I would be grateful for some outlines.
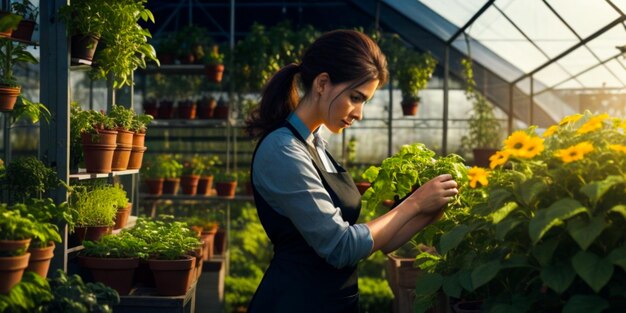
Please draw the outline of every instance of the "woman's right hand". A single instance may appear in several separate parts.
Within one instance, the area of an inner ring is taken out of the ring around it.
[[[412,203],[412,207],[415,208],[415,214],[430,215],[441,213],[446,204],[450,202],[454,196],[458,194],[457,183],[453,179],[452,175],[448,174],[443,174],[432,179],[421,186],[416,190],[406,199]]]

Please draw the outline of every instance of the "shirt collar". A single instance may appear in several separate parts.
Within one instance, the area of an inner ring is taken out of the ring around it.
[[[313,144],[314,135],[308,128],[300,118],[293,112],[292,111],[288,117],[287,116],[287,121],[293,126],[301,137],[305,139],[309,144]]]

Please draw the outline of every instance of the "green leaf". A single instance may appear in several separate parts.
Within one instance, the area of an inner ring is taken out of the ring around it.
[[[553,238],[548,240],[547,240],[540,244],[533,247],[532,254],[537,260],[541,266],[547,266],[551,262],[553,254],[557,247],[560,241],[558,238]]]
[[[516,254],[517,255],[512,255],[502,262],[501,263],[501,268],[522,268],[527,267],[529,266],[526,255]]]
[[[495,260],[480,265],[473,270],[471,274],[471,278],[472,284],[475,288],[479,287],[487,283],[493,279],[501,268],[500,260]]]
[[[413,312],[416,313],[425,313],[430,311],[428,310],[432,307],[433,303],[433,297],[431,296],[427,296],[425,297],[416,297],[414,301],[413,302]]]
[[[535,198],[540,194],[547,189],[547,184],[543,180],[535,179],[526,181],[520,185],[521,198],[524,203],[529,205],[535,202]]]
[[[611,212],[615,212],[621,214],[624,219],[626,219],[626,205],[623,205],[619,204],[621,205],[616,205],[612,207],[609,211]]]
[[[472,282],[472,272],[468,270],[462,270],[458,272],[458,279],[459,283],[465,290],[470,291],[474,291],[475,288]]]
[[[568,232],[581,248],[583,250],[587,250],[587,249],[603,231],[608,225],[605,221],[604,216],[601,215],[594,217],[589,221],[581,219],[576,220],[572,220],[568,222]]]
[[[611,263],[619,266],[625,270],[626,270],[626,246],[622,246],[620,247],[615,249],[609,254],[607,258]]]
[[[538,211],[535,217],[529,222],[529,234],[534,244],[535,244],[554,226],[562,224],[564,220],[581,213],[589,213],[588,209],[574,199],[569,198],[565,198],[554,203],[546,209]]]
[[[496,239],[500,241],[504,241],[506,235],[518,225],[522,222],[522,218],[517,216],[510,216],[496,225]]]
[[[515,202],[507,202],[507,203],[498,209],[496,210],[489,216],[494,224],[498,224],[501,221],[506,217],[513,211],[518,208],[518,204]]]
[[[597,181],[589,183],[581,187],[580,191],[587,195],[591,201],[595,206],[598,202],[604,195],[604,194],[614,186],[621,183],[624,183],[624,177],[622,176],[612,175],[607,177],[601,181]]]
[[[419,275],[416,281],[415,292],[416,296],[422,297],[425,296],[429,296],[436,293],[440,288],[442,286],[443,278],[439,273],[424,273]]]
[[[573,295],[565,305],[562,312],[565,313],[600,313],[606,309],[609,308],[609,304],[606,300],[599,296],[593,295]]]
[[[602,259],[594,253],[587,251],[579,251],[572,259],[572,264],[577,274],[597,293],[608,283],[613,273],[614,268],[612,263],[606,259]]]
[[[462,288],[459,281],[459,273],[452,274],[454,275],[444,277],[443,279],[443,283],[442,288],[446,295],[451,296],[449,297],[460,298],[461,296]]]
[[[541,270],[540,276],[543,283],[556,292],[560,294],[567,290],[574,280],[576,276],[576,273],[570,265],[565,263],[559,263],[546,266],[544,266]]]
[[[498,208],[502,207],[505,202],[510,198],[512,194],[507,190],[502,188],[500,189],[496,189],[490,192],[489,197],[489,206],[491,207]]]
[[[465,236],[471,229],[466,225],[462,224],[458,225],[450,231],[441,236],[440,243],[440,250],[439,248],[441,254],[445,254],[452,249],[456,248],[462,241]]]

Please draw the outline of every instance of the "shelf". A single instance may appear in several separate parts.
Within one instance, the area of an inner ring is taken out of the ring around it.
[[[118,171],[114,171],[110,173],[87,173],[86,174],[85,169],[79,169],[79,172],[77,173],[70,174],[69,177],[71,179],[84,180],[88,179],[105,178],[116,176],[135,174],[139,173],[139,169],[129,170]]]
[[[235,201],[252,201],[254,200],[253,196],[249,195],[236,195],[233,197],[213,196],[195,195],[165,195],[167,194],[159,195],[154,195],[150,194],[140,193],[139,196],[142,200],[165,201],[216,201],[220,200]]]
[[[229,122],[232,126],[234,122],[233,120],[217,119],[155,119],[149,124],[148,128],[168,128],[172,127],[181,128],[186,128],[209,127],[226,127]]]

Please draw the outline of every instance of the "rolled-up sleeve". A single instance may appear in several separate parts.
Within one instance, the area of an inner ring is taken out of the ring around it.
[[[280,129],[269,135],[258,148],[254,161],[253,170],[253,183],[260,194],[276,212],[290,219],[308,244],[322,257],[330,264],[338,268],[353,265],[370,254],[373,242],[369,228],[364,224],[351,225],[342,219],[340,208],[335,207],[329,194],[323,185],[321,177],[313,165],[310,155],[303,143],[291,135],[288,130]]]

